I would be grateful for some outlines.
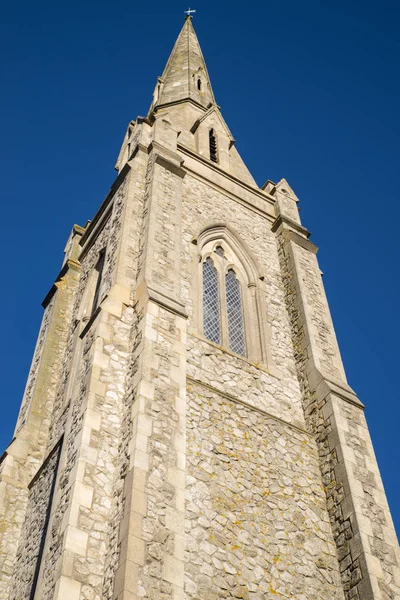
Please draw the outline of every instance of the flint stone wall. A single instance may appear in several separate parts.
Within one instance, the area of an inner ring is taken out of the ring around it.
[[[43,538],[48,519],[48,512],[50,508],[60,452],[60,445],[52,453],[44,464],[30,488],[28,506],[17,555],[17,567],[14,571],[9,600],[27,600],[31,599],[32,584],[40,555]]]
[[[266,308],[267,313],[263,317],[270,331],[268,342],[273,364],[263,369],[230,356],[211,344],[196,338],[188,340],[188,373],[196,379],[200,379],[245,398],[250,403],[298,425],[304,425],[300,388],[296,371],[289,319],[286,308],[276,240],[271,230],[271,223],[263,216],[187,174],[183,181],[183,192],[182,215],[183,222],[182,261],[182,299],[189,316],[189,332],[201,337],[201,326],[198,322],[200,291],[195,295],[198,259],[194,241],[203,229],[217,223],[227,223],[236,234],[237,238],[258,262],[265,280]]]
[[[321,470],[333,535],[336,543],[343,589],[347,600],[363,600],[370,597],[392,600],[400,596],[400,558],[397,540],[361,404],[356,406],[331,393],[322,399],[311,389],[307,373],[307,365],[311,353],[325,374],[345,380],[343,369],[315,255],[297,244],[291,244],[289,235],[284,231],[279,236],[280,254],[288,311],[291,317],[295,354],[303,397],[304,411],[308,430],[313,433],[318,446]],[[297,280],[305,284],[305,296],[307,307],[311,314],[313,335],[308,337],[299,305],[297,288]],[[310,338],[316,342],[312,352],[305,345]],[[294,259],[297,259],[298,276],[296,280]]]
[[[36,382],[40,364],[46,339],[52,314],[54,302],[54,297],[46,308],[43,316],[38,337],[26,386],[17,423],[16,433],[25,425],[27,415],[31,402]]]
[[[274,596],[302,600],[343,599],[335,549],[326,508],[326,501],[320,478],[316,445],[307,433],[286,425],[271,417],[237,403],[199,385],[188,383],[188,444],[186,490],[186,591],[188,599],[217,600],[234,597],[250,600],[260,600]]]

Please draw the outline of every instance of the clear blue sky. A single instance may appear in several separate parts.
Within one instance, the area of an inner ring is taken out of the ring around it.
[[[397,2],[345,1],[215,2],[198,0],[194,24],[204,53],[217,100],[246,163],[259,183],[286,177],[301,200],[301,217],[320,249],[319,258],[349,382],[366,406],[368,420],[389,501],[399,530],[400,522],[399,434],[399,254],[397,236],[400,214],[397,184],[400,130],[399,119],[400,8]],[[95,213],[115,177],[113,168],[128,120],[147,113],[156,79],[160,75],[183,22],[184,3],[173,0],[139,4],[132,1],[22,2],[2,4],[0,32],[1,74],[1,124],[0,167],[3,219],[1,236],[2,314],[1,372],[2,416],[0,423],[0,448],[10,442],[42,314],[41,303],[60,268],[64,245],[73,223],[83,224]]]

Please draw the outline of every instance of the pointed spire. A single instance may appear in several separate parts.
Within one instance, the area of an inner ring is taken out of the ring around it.
[[[172,51],[161,78],[159,78],[155,92],[152,110],[165,104],[178,102],[189,98],[206,109],[215,101],[203,55],[195,32],[192,23],[192,18],[188,15]]]

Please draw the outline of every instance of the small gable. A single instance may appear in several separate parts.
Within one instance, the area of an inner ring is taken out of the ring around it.
[[[234,145],[235,140],[222,116],[218,107],[213,105],[200,117],[195,121],[190,130],[195,136],[197,152],[212,162],[216,163],[223,169],[252,186],[256,186],[256,183],[244,163]]]

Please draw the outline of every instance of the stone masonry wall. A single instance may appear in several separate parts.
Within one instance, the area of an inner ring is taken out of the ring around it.
[[[53,297],[45,310],[42,321],[38,337],[26,386],[17,423],[17,431],[25,424],[27,411],[29,410],[34,388],[37,378],[40,363],[49,326],[51,318],[54,301]]]
[[[9,447],[3,461],[2,480],[0,484],[0,513],[4,521],[0,531],[0,596],[9,597],[11,577],[15,567],[16,555],[27,506],[28,496],[27,487],[41,465],[45,456],[51,418],[57,387],[61,376],[64,357],[68,341],[68,328],[72,318],[72,311],[79,273],[73,264],[56,284],[56,290],[46,309],[42,330],[47,329],[47,333],[41,336],[37,346],[33,363],[34,376],[29,379],[24,404],[22,420],[15,439]]]
[[[103,600],[112,598],[114,580],[112,576],[105,577],[107,568],[114,575],[118,556],[118,536],[121,514],[122,488],[123,482],[120,476],[120,463],[119,448],[121,444],[123,409],[123,402],[125,394],[125,381],[129,356],[130,335],[132,324],[132,308],[125,308],[121,318],[109,315],[107,325],[109,333],[103,347],[103,354],[109,357],[108,366],[103,368],[99,380],[104,387],[104,394],[97,395],[91,407],[100,416],[98,428],[93,428],[88,446],[95,450],[93,460],[85,467],[84,484],[94,491],[90,506],[81,507],[77,525],[80,530],[86,532],[88,537],[85,555],[75,558],[72,576],[82,583],[81,598],[87,600]]]
[[[1,513],[7,520],[7,527],[5,521],[0,528],[0,561],[5,575],[0,584],[0,597],[8,595],[11,578],[14,568],[18,543],[25,517],[25,513],[28,497],[28,491],[23,484],[27,485],[39,466],[39,458],[35,456],[27,458],[24,452],[20,457],[8,457],[8,462],[12,460],[12,466],[7,464],[5,455],[1,464],[1,475],[10,476],[19,483],[15,487],[11,482],[3,481],[0,486],[0,503]],[[32,398],[33,391],[37,378],[39,366],[49,326],[54,303],[53,297],[44,314],[31,368],[17,425],[17,430],[24,426]]]
[[[289,381],[287,387],[282,384],[282,380],[250,362],[236,356],[222,348],[202,340],[195,336],[188,335],[188,374],[195,379],[209,384],[222,391],[226,391],[240,397],[245,398],[247,402],[257,408],[265,410],[276,416],[299,426],[304,425],[301,416],[296,411],[299,393],[296,381]]]
[[[70,504],[71,494],[70,478],[75,466],[77,455],[75,443],[82,429],[82,420],[81,405],[78,401],[68,406],[70,413],[68,417],[69,427],[65,434],[64,447],[61,459],[59,481],[53,501],[52,514],[42,564],[42,600],[52,600],[54,594],[56,567],[62,555],[64,540],[64,534],[61,527],[63,519]],[[80,400],[84,396],[87,390],[87,378],[91,363],[91,359],[94,336],[90,333],[85,338],[78,378],[80,382]],[[65,428],[65,419],[58,419],[58,426]]]
[[[77,346],[79,346],[78,338],[80,329],[78,315],[82,314],[82,302],[86,299],[89,306],[90,304],[90,298],[84,298],[90,276],[92,273],[98,260],[99,253],[106,246],[110,236],[111,220],[108,218],[81,264],[81,274],[74,304],[73,313],[75,317],[71,322],[68,339],[68,343],[62,368],[62,373],[60,382],[57,388],[52,417],[48,446],[48,450],[52,447],[63,433],[65,424],[64,413],[65,409],[71,398],[67,396],[67,391],[73,392],[73,386],[69,389],[68,384],[71,379],[77,378],[77,372],[72,369],[74,353],[78,351]],[[75,386],[79,385],[77,379]],[[79,372],[79,364],[77,368]]]
[[[367,600],[364,554],[353,551],[360,538],[367,546],[380,589],[375,600],[395,600],[399,595],[400,570],[387,508],[364,418],[359,408],[332,394],[322,398],[309,387],[310,354],[305,349],[305,340],[314,347],[320,366],[331,378],[344,378],[332,325],[321,294],[321,284],[314,256],[303,248],[289,249],[289,237],[276,237],[266,216],[224,193],[211,180],[207,184],[182,169],[181,157],[176,153],[176,136],[167,117],[152,124],[153,142],[144,152],[151,125],[144,122],[140,146],[118,180],[103,223],[93,221],[99,229],[82,253],[78,290],[68,309],[69,333],[62,338],[62,353],[51,388],[46,427],[52,410],[50,431],[38,453],[28,458],[32,476],[45,456],[51,455],[31,487],[11,600],[28,600],[55,472],[54,446],[64,437],[37,591],[39,600],[169,600],[263,600],[274,597],[295,600]],[[256,364],[204,339],[199,321],[198,256],[194,241],[202,230],[217,223],[228,225],[258,265],[267,312],[262,317],[268,326],[268,364]],[[100,296],[101,308],[91,316],[91,276],[103,247],[106,252]],[[303,326],[293,265],[295,253],[305,297],[313,304],[310,336]],[[29,400],[46,335],[44,319],[26,395]],[[22,524],[28,493],[25,488],[16,500],[15,518]],[[349,496],[359,512],[356,520],[346,501]],[[22,453],[15,462],[19,469],[26,457]],[[339,477],[346,454],[346,476]]]
[[[124,345],[127,351],[124,364],[125,377],[124,386],[116,385],[116,389],[108,393],[115,397],[119,394],[121,417],[118,421],[119,425],[118,438],[118,451],[112,450],[114,471],[113,490],[114,490],[108,532],[108,543],[105,561],[105,569],[102,594],[102,600],[110,600],[114,597],[115,579],[120,557],[120,544],[119,533],[122,520],[124,507],[123,488],[124,481],[129,469],[129,451],[132,435],[132,420],[131,415],[134,398],[134,379],[138,369],[138,361],[136,351],[142,340],[142,335],[138,325],[140,318],[135,309],[124,310],[124,316],[129,319],[129,329],[125,333]],[[131,298],[134,299],[136,290],[131,284],[136,279],[139,257],[139,234],[142,223],[143,201],[147,160],[147,155],[138,154],[137,158],[131,165],[130,184],[126,191],[128,196],[124,205],[124,214],[120,215],[123,220],[122,242],[123,250],[118,256],[118,280],[131,286]],[[131,139],[131,147],[135,147],[135,142]],[[138,131],[138,140],[142,132]],[[114,385],[111,380],[109,386]]]
[[[80,260],[81,264],[80,278],[74,302],[69,307],[75,318],[70,320],[69,332],[64,341],[66,347],[54,393],[49,438],[43,440],[42,453],[47,454],[64,433],[65,441],[61,458],[59,483],[55,491],[41,567],[37,593],[41,600],[53,600],[54,595],[63,597],[66,575],[73,583],[74,594],[79,584],[80,598],[102,600],[112,598],[119,553],[119,529],[122,509],[123,461],[127,433],[122,426],[122,420],[126,415],[124,404],[128,358],[132,342],[132,310],[115,299],[121,291],[115,288],[118,269],[124,269],[126,278],[135,271],[137,265],[121,260],[120,249],[123,233],[126,237],[125,251],[130,249],[137,257],[139,219],[132,213],[126,213],[130,171],[126,170],[124,179],[117,183],[114,196],[109,202],[104,222],[97,223],[97,230]],[[103,307],[90,324],[89,329],[81,334],[89,320],[94,289],[92,276],[100,252],[105,247],[106,251],[100,295]],[[33,523],[39,522],[40,507],[32,495],[28,510],[29,518]],[[41,535],[40,527],[32,526],[31,545],[37,545]],[[131,195],[137,198],[144,183],[136,179]],[[19,569],[24,567],[24,561],[20,559]],[[26,580],[28,586],[29,572],[26,568]],[[24,519],[24,511],[20,510],[20,518]]]
[[[149,460],[145,487],[144,491],[148,498],[147,511],[143,518],[142,530],[146,545],[144,556],[144,562],[139,571],[138,594],[153,600],[175,598],[173,588],[180,576],[179,561],[183,540],[180,536],[183,532],[183,495],[173,476],[178,480],[178,474],[183,474],[182,456],[177,449],[177,442],[184,433],[181,423],[181,418],[176,408],[180,396],[179,381],[179,374],[184,358],[180,352],[179,343],[184,334],[177,325],[178,321],[173,313],[159,308],[154,316],[152,325],[158,334],[153,346],[155,365],[150,368],[150,377],[154,383],[154,398],[147,403],[147,417],[153,421],[152,430],[148,438],[147,449]],[[168,565],[172,562],[169,568],[170,574],[166,573]]]
[[[135,293],[135,284],[139,258],[139,244],[140,230],[142,222],[146,172],[148,155],[142,151],[138,151],[134,161],[131,162],[131,170],[129,176],[130,181],[126,193],[127,195],[124,204],[124,212],[121,216],[123,227],[121,234],[121,252],[118,253],[118,262],[115,274],[119,283],[131,289],[132,298],[131,299],[133,304]],[[139,140],[146,134],[137,126],[139,130],[137,134]],[[131,148],[136,147],[133,138],[131,144]]]
[[[102,279],[102,286],[100,290],[100,298],[104,297],[115,282],[117,265],[119,256],[119,248],[122,228],[123,226],[123,213],[126,202],[127,188],[129,184],[129,175],[123,180],[114,194],[112,212],[110,220],[110,231],[107,241],[106,254]]]
[[[223,598],[242,598],[246,600],[261,600],[268,597],[287,598],[294,600],[342,599],[335,549],[331,535],[324,492],[320,480],[317,451],[314,442],[307,432],[289,426],[263,413],[244,406],[203,386],[188,382],[188,417],[187,436],[188,440],[186,492],[186,578],[185,589],[188,598],[198,600],[219,600]]]
[[[40,556],[41,546],[48,517],[48,512],[51,504],[54,485],[57,474],[57,470],[60,452],[60,445],[52,453],[44,464],[40,472],[30,488],[28,507],[17,555],[17,567],[14,572],[9,600],[27,600],[31,599],[32,583]]]
[[[102,333],[108,332],[108,341],[101,350],[109,357],[109,367],[103,371],[100,385],[104,390],[104,397],[92,403],[102,427],[93,429],[89,444],[97,458],[89,460],[84,477],[84,486],[91,487],[91,506],[81,506],[76,525],[78,530],[87,532],[87,548],[84,556],[77,555],[73,560],[72,573],[77,580],[87,584],[82,586],[82,598],[101,599],[112,596],[109,581],[103,594],[104,575],[106,564],[110,565],[114,559],[106,554],[116,553],[115,542],[117,524],[111,520],[119,511],[120,493],[118,496],[119,465],[118,449],[120,441],[122,406],[127,348],[122,348],[129,338],[131,326],[130,317],[128,313],[121,319],[109,315],[109,321],[102,315]],[[82,426],[90,392],[93,355],[99,345],[96,341],[97,322],[93,323],[89,331],[81,341],[78,337],[82,327],[76,319],[71,326],[63,373],[56,397],[49,443],[54,443],[65,431],[66,441],[60,471],[60,481],[53,503],[53,512],[42,566],[41,597],[45,600],[53,597],[57,571],[54,565],[61,565],[63,558],[64,537],[63,526],[71,505],[71,486],[75,482],[70,478],[76,469],[78,454],[77,444],[83,432]],[[101,249],[106,247],[106,256],[100,298],[104,298],[113,284],[119,244],[126,184],[122,183],[115,194],[110,217],[102,227],[82,262],[82,272],[74,310],[75,315],[82,315],[90,309],[91,299],[88,294],[87,286]],[[87,305],[85,311],[81,303]]]
[[[142,340],[141,332],[138,327],[139,317],[134,310],[129,312],[132,323],[130,330],[130,338],[128,342],[128,348],[126,368],[126,377],[122,405],[118,444],[118,452],[116,453],[114,448],[112,452],[115,470],[114,471],[112,511],[110,518],[108,534],[108,544],[105,562],[105,570],[103,584],[103,593],[102,600],[112,600],[114,591],[116,573],[119,565],[120,553],[120,541],[119,536],[120,528],[123,517],[124,503],[123,484],[129,469],[129,451],[132,435],[132,420],[131,415],[134,398],[134,378],[138,368],[138,364],[136,351]]]
[[[184,507],[183,489],[184,477],[184,416],[186,319],[175,310],[182,310],[179,304],[179,248],[181,237],[180,228],[181,170],[178,156],[170,148],[165,157],[160,143],[168,143],[175,136],[167,121],[159,121],[155,126],[158,132],[154,147],[150,151],[146,177],[146,190],[144,194],[135,300],[137,336],[134,340],[134,377],[130,373],[127,393],[132,396],[130,420],[129,469],[125,476],[123,518],[120,533],[120,566],[117,572],[114,593],[115,598],[124,599],[138,596],[151,599],[183,599],[183,561]]]
[[[390,513],[376,461],[364,413],[357,407],[349,404],[338,398],[336,401],[339,415],[343,422],[348,424],[348,429],[344,432],[345,444],[351,454],[351,475],[358,484],[359,490],[353,501],[358,504],[362,520],[367,524],[363,528],[368,529],[368,548],[377,564],[375,569],[382,598],[394,600],[400,596],[400,553]],[[361,579],[362,569],[357,568],[357,572],[352,571],[349,582],[353,597],[357,597],[355,586]],[[358,592],[361,599],[363,595],[359,586]],[[350,561],[348,557],[347,561],[350,567]]]
[[[324,418],[323,406],[318,401],[316,394],[311,391],[306,371],[308,356],[304,349],[303,342],[306,334],[301,319],[297,298],[296,283],[288,247],[289,239],[284,232],[279,238],[281,263],[287,303],[292,325],[295,356],[297,362],[300,384],[302,388],[305,414],[309,429],[315,434],[320,457],[322,477],[327,498],[327,505],[331,521],[333,534],[337,545],[340,568],[344,590],[348,592],[359,581],[359,562],[352,563],[348,541],[354,536],[350,519],[344,519],[340,504],[344,497],[343,485],[336,481],[334,468],[337,463],[336,451],[331,452],[328,437],[331,432],[329,421]],[[304,250],[303,264],[307,257],[307,251]],[[330,365],[327,353],[326,366]],[[308,260],[315,259],[311,255]],[[313,285],[309,293],[312,293]]]
[[[295,354],[303,397],[304,411],[308,428],[314,435],[318,446],[321,470],[333,535],[336,543],[342,582],[346,599],[364,600],[371,597],[387,600],[400,597],[400,578],[398,545],[363,412],[362,407],[355,395],[348,394],[349,400],[330,394],[322,394],[311,388],[308,371],[312,354],[310,337],[317,341],[315,350],[319,368],[328,376],[341,377],[343,373],[335,339],[331,337],[333,330],[324,294],[321,290],[320,274],[314,253],[292,241],[288,231],[283,231],[279,237],[281,263],[288,310],[291,318]],[[312,307],[312,332],[306,330],[299,294],[298,280],[305,284],[304,292],[307,303]]]
[[[184,278],[183,288],[184,300],[187,307],[192,335],[188,336],[188,374],[193,382],[201,382],[221,392],[230,394],[250,405],[289,424],[280,426],[288,433],[290,422],[303,430],[312,451],[308,458],[313,462],[313,485],[322,490],[321,474],[318,468],[318,457],[315,445],[306,434],[302,398],[296,367],[297,351],[293,345],[292,330],[290,321],[291,313],[287,310],[285,282],[282,277],[277,243],[268,220],[212,188],[192,178],[186,177],[184,181],[184,193],[183,212],[184,225],[182,261]],[[199,300],[194,291],[194,279],[197,275],[196,266],[198,261],[196,249],[192,242],[201,230],[214,223],[225,223],[236,231],[239,239],[258,262],[265,280],[266,302],[271,335],[269,341],[273,364],[273,369],[266,369],[236,356],[222,348],[201,339],[200,327],[196,314]],[[339,572],[330,530],[327,526],[328,518],[324,496],[320,494],[318,515],[321,519],[326,541],[330,548],[332,576],[330,583],[338,586]],[[309,592],[304,597],[295,587],[286,593],[281,583],[280,592],[283,597],[309,598]],[[193,597],[204,597],[205,590],[195,582],[191,582]],[[204,577],[209,586],[207,593],[213,598],[205,566]],[[252,594],[266,594],[260,587],[252,590]],[[341,587],[336,587],[336,597],[342,598]],[[232,592],[232,580],[223,593]],[[335,597],[324,591],[320,596]],[[242,577],[242,584],[236,583],[236,587],[244,584],[246,577]],[[287,484],[293,475],[287,474]],[[320,574],[311,576],[317,581]],[[291,546],[289,552],[295,552],[295,548]],[[202,464],[206,469],[206,460]],[[266,490],[269,484],[265,480]]]
[[[188,373],[196,379],[202,379],[226,390],[228,385],[231,392],[240,396],[246,396],[249,402],[282,418],[300,425],[304,423],[300,391],[293,354],[290,325],[286,308],[275,236],[270,231],[271,225],[267,219],[193,177],[187,175],[183,182],[182,298],[189,316],[189,331],[199,335],[201,327],[196,318],[201,291],[196,299],[195,287],[198,261],[196,247],[192,242],[202,229],[215,223],[225,223],[229,225],[259,264],[265,279],[266,303],[268,314],[262,317],[268,320],[271,336],[269,341],[274,369],[263,369],[227,354],[209,343],[189,338]]]

